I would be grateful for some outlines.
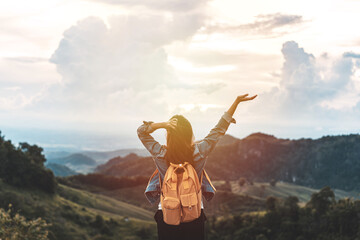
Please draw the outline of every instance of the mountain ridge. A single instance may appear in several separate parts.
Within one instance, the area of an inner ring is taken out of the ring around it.
[[[326,136],[316,139],[303,138],[294,140],[277,138],[274,136],[258,132],[241,139],[236,138],[230,135],[222,137],[212,153],[208,156],[208,160],[205,167],[211,178],[221,180],[236,180],[243,176],[253,181],[269,181],[273,179],[315,188],[320,188],[326,185],[331,187],[348,191],[355,190],[360,190],[360,177],[357,176],[360,169],[360,163],[356,160],[360,158],[360,134],[355,134],[332,136]],[[103,169],[101,173],[116,176],[131,176],[138,174],[148,176],[156,168],[151,157],[141,157],[135,158],[130,161],[122,161],[118,164],[112,165],[111,169],[107,172]]]

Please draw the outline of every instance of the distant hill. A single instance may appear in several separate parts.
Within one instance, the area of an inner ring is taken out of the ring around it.
[[[68,167],[64,165],[62,165],[55,163],[49,163],[45,165],[48,168],[52,170],[55,176],[69,176],[79,174],[78,172],[74,171]]]
[[[133,161],[141,158],[142,157],[134,153],[130,153],[124,157],[118,156],[114,158],[111,159],[104,164],[102,164],[96,167],[94,171],[97,172],[103,173],[103,172],[108,175],[116,175],[116,173],[114,174],[112,174],[112,167],[123,162],[129,161]]]
[[[135,153],[136,155],[145,157],[146,156],[150,156],[149,152],[145,149],[136,148],[132,148],[130,149],[123,149],[111,151],[86,151],[80,152],[83,154],[97,161],[98,165],[100,163],[104,163],[110,159],[111,159],[118,156],[123,157],[131,153]]]
[[[150,156],[149,152],[145,149],[137,148],[130,148],[128,149],[122,149],[111,151],[81,151],[73,152],[50,150],[52,151],[45,151],[45,155],[47,159],[51,161],[53,159],[65,158],[71,155],[76,153],[84,155],[96,161],[98,165],[99,164],[102,164],[111,159],[118,156],[123,157],[129,154],[130,153],[134,153],[140,156]]]
[[[223,137],[210,155],[206,164],[206,168],[211,178],[219,180],[235,180],[244,177],[253,181],[268,182],[273,179],[319,189],[327,185],[333,188],[349,191],[354,190],[360,190],[360,135],[356,134],[333,136],[327,136],[317,139],[300,139],[296,140],[284,139],[280,139],[268,134],[260,133],[254,133],[242,139],[238,139],[227,135]],[[125,176],[142,175],[149,176],[155,168],[155,166],[151,157],[145,157],[119,161],[106,171],[103,167],[100,172],[115,176]]]
[[[50,159],[46,159],[48,160],[48,162],[60,164],[65,165],[65,164],[78,165],[96,165],[96,161],[93,159],[83,154],[77,153],[75,153],[68,156]]]
[[[47,159],[49,163],[55,163],[61,165],[63,165],[74,171],[81,173],[85,173],[92,172],[96,165],[97,164],[95,160],[83,154],[79,153],[75,153],[65,157],[54,158],[52,159]]]
[[[239,139],[237,138],[236,138],[228,134],[225,134],[219,141],[216,146],[219,147],[217,146],[222,146],[232,144]]]
[[[54,150],[49,150],[45,148],[44,150],[44,154],[46,158],[46,159],[63,158],[75,153],[77,152],[75,150],[75,152],[73,151],[69,152],[71,151],[66,151],[60,150],[62,151],[58,150],[60,151]]]
[[[94,170],[94,172],[112,176],[118,176],[120,177],[125,176],[129,177],[139,175],[145,176],[149,176],[155,170],[155,166],[151,156],[145,157],[140,156],[134,153],[130,153],[124,157],[116,157],[111,159],[104,164],[97,166]],[[218,142],[217,146],[222,146],[230,144],[235,142],[238,139],[230,135],[226,135]]]
[[[360,135],[356,134],[333,136],[327,136],[317,139],[301,139],[297,140],[281,139],[276,138],[270,135],[256,133],[250,135],[243,139],[239,139],[228,145],[221,146],[217,146],[214,151],[210,154],[206,167],[209,173],[213,178],[220,179],[236,180],[240,177],[245,177],[254,181],[263,181],[268,182],[273,179],[293,183],[318,189],[328,185],[332,188],[347,190],[360,190],[360,175],[358,174],[360,169]]]
[[[94,172],[112,176],[117,176],[121,177],[124,176],[128,177],[137,176],[150,176],[155,169],[154,160],[153,162],[152,157],[142,157],[136,156],[138,157],[130,157],[112,159],[114,161],[112,162],[117,161],[116,164],[109,163],[99,167]]]

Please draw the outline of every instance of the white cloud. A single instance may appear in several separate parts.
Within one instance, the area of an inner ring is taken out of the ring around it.
[[[177,41],[183,42],[191,38],[202,25],[205,18],[202,14],[194,13],[177,13],[171,18],[161,15],[149,15],[139,16],[129,15],[113,16],[109,18],[106,25],[100,18],[94,17],[83,19],[65,31],[58,47],[51,57],[50,62],[55,64],[62,79],[61,83],[53,85],[47,99],[38,104],[43,110],[51,103],[54,112],[70,115],[75,125],[83,120],[89,123],[115,123],[120,116],[123,121],[136,118],[140,112],[144,115],[149,114],[167,117],[169,107],[183,97],[187,97],[191,94],[196,95],[209,94],[218,90],[225,85],[218,82],[188,82],[179,80],[173,68],[169,63],[165,46]],[[182,96],[177,95],[181,90]]]
[[[88,93],[104,94],[130,87],[136,90],[147,90],[159,85],[173,86],[177,84],[176,79],[168,62],[166,53],[163,46],[177,40],[184,40],[193,35],[202,24],[202,16],[190,14],[177,14],[172,21],[160,16],[114,16],[109,19],[110,28],[108,28],[100,18],[90,17],[80,21],[74,26],[64,32],[64,37],[50,60],[57,65],[58,72],[62,75],[67,92],[84,90]]]
[[[356,67],[351,59],[347,57],[341,56],[330,57],[326,54],[316,57],[312,54],[308,53],[294,41],[288,41],[283,44],[282,51],[284,62],[282,69],[281,80],[278,87],[274,87],[270,90],[260,94],[258,99],[249,111],[253,114],[275,121],[284,120],[288,121],[288,127],[295,123],[294,128],[304,129],[303,135],[312,135],[311,130],[306,130],[307,126],[315,125],[320,126],[323,133],[330,132],[335,129],[341,132],[341,128],[345,131],[345,124],[353,125],[357,115],[355,105],[360,103],[360,88],[355,88],[356,82],[354,78],[354,70]],[[343,120],[343,124],[334,129],[334,125],[339,124]]]
[[[242,35],[241,38],[250,38],[254,36],[264,37],[269,38],[278,37],[298,30],[300,26],[304,25],[308,20],[305,21],[300,15],[296,15],[277,13],[270,14],[260,14],[255,17],[255,21],[248,23],[242,24],[238,24],[224,23],[216,22],[207,26],[204,29],[204,33],[239,33]]]
[[[6,58],[0,59],[0,110],[4,110],[6,111],[23,109],[34,105],[43,99],[44,99],[50,86],[58,81],[57,76],[53,76],[54,67],[42,58],[36,57],[13,57],[11,58]]]
[[[83,100],[85,104],[100,105],[109,95],[113,95],[122,90],[130,88],[136,91],[147,91],[162,85],[170,88],[181,85],[174,75],[172,67],[168,64],[167,55],[163,46],[177,40],[183,40],[192,36],[201,25],[202,17],[197,15],[187,15],[179,14],[171,21],[161,16],[114,16],[109,19],[109,29],[100,18],[90,17],[82,20],[64,32],[64,37],[61,41],[58,48],[49,60],[56,64],[57,68],[63,79],[62,94],[78,102]]]
[[[111,4],[118,5],[129,6],[127,7],[136,6],[145,6],[145,7],[157,10],[165,10],[177,12],[190,11],[197,8],[202,7],[210,0],[92,0],[94,1]]]

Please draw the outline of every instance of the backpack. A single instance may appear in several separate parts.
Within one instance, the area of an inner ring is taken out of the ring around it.
[[[161,193],[160,198],[162,209],[164,222],[170,225],[178,225],[183,222],[190,222],[200,217],[201,213],[201,201],[202,195],[201,188],[201,184],[203,173],[201,175],[201,181],[199,181],[197,173],[191,164],[187,162],[183,164],[175,164],[171,163],[165,174],[164,180],[161,185],[161,179],[160,182]]]

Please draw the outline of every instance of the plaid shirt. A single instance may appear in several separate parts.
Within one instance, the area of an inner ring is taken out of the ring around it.
[[[159,172],[161,179],[164,179],[165,174],[168,167],[167,163],[165,159],[166,146],[159,143],[150,135],[154,130],[150,125],[154,121],[143,121],[143,124],[138,127],[137,132],[139,138],[145,147],[151,154],[156,166],[157,170],[150,178],[145,191],[145,195],[149,202],[152,204],[159,201],[160,195]],[[222,136],[224,136],[231,122],[232,123],[236,124],[236,121],[229,113],[225,112],[224,113],[216,125],[203,140],[197,141],[195,142],[194,153],[194,167],[200,180],[208,156]],[[215,193],[215,189],[207,177],[203,177],[201,187],[202,185],[202,194],[207,201],[210,201],[213,197]]]

